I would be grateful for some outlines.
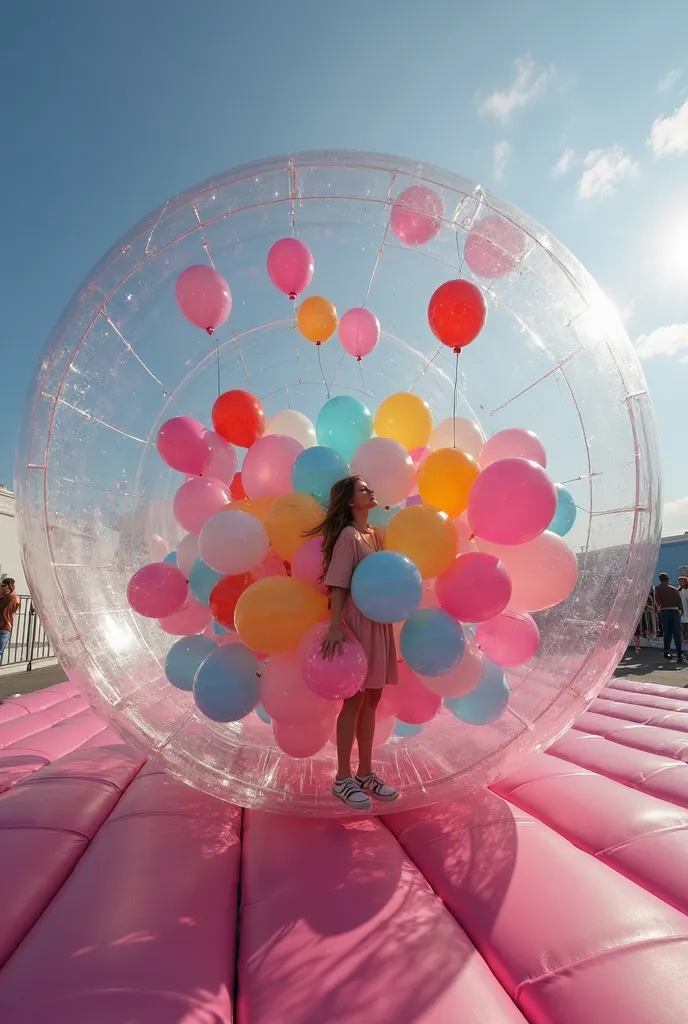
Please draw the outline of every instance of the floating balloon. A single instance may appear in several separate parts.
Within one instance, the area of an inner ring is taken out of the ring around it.
[[[544,469],[536,463],[522,458],[507,458],[491,464],[481,472],[471,488],[468,505],[468,518],[470,526],[477,536],[494,543],[508,545],[519,545],[531,540],[546,530],[555,513],[557,498],[554,486]]]
[[[287,237],[275,242],[269,251],[267,259],[267,269],[270,279],[276,288],[293,300],[309,286],[312,280],[314,272],[314,262],[312,254],[306,245],[298,239]]]
[[[171,551],[161,560],[166,564],[178,567],[177,556],[177,551]]]
[[[246,498],[246,495],[243,486],[241,472],[237,472],[232,479],[230,486],[230,492],[233,500],[240,500]]]
[[[237,471],[237,455],[233,446],[217,433],[213,431],[206,431],[205,438],[209,443],[212,450],[211,461],[204,475],[220,480],[225,484],[230,485]]]
[[[445,345],[457,351],[474,341],[485,325],[487,314],[487,306],[482,291],[470,282],[458,278],[446,282],[437,288],[430,300],[428,311],[428,321],[433,334]]]
[[[198,549],[200,556],[207,565],[224,575],[234,575],[250,571],[261,562],[267,553],[269,546],[268,534],[265,527],[253,516],[245,512],[237,511],[225,511],[217,514],[208,520],[201,530]]]
[[[456,448],[477,460],[485,441],[483,432],[475,422],[463,417],[450,417],[441,421],[433,430],[427,443],[429,449],[433,451],[444,448]]]
[[[253,583],[240,597],[235,610],[235,627],[242,639],[250,648],[271,654],[280,653],[295,648],[303,634],[312,626],[326,618],[328,612],[327,599],[314,588],[300,580],[289,577],[270,577]]]
[[[408,449],[413,449],[427,445],[433,426],[433,420],[428,404],[420,396],[407,392],[400,392],[390,396],[381,403],[375,415],[374,425],[377,436],[390,438],[398,442]]]
[[[359,361],[373,350],[377,344],[380,334],[380,325],[376,316],[368,309],[361,307],[348,310],[342,317],[339,326],[339,335],[342,347]]]
[[[216,643],[207,637],[199,635],[184,636],[174,643],[167,653],[165,664],[165,673],[169,682],[179,690],[192,692],[194,678],[198,669],[207,656],[216,650]]]
[[[256,582],[257,580],[275,576],[289,576],[283,559],[271,548],[268,552],[263,560],[251,571],[250,576],[251,582]]]
[[[526,237],[521,229],[497,215],[490,215],[483,218],[473,224],[464,245],[464,259],[469,269],[477,276],[493,279],[502,278],[514,270],[523,258],[526,241]]]
[[[404,506],[400,505],[389,507],[380,504],[369,511],[368,518],[369,525],[378,527],[383,529],[387,528],[391,520]]]
[[[502,668],[515,667],[525,664],[537,651],[540,640],[539,629],[533,618],[526,612],[518,613],[507,610],[495,618],[482,623],[477,627],[475,635],[476,641],[485,655]]]
[[[441,229],[444,215],[444,210],[441,196],[431,188],[419,184],[406,188],[395,200],[392,209],[390,223],[393,234],[403,243],[410,246],[423,245],[438,235]]]
[[[348,464],[357,448],[373,436],[373,418],[367,407],[361,402],[351,396],[336,396],[325,403],[318,414],[316,429],[318,444],[334,449]]]
[[[463,554],[478,550],[475,540],[475,536],[467,520],[467,513],[465,512],[453,520],[457,535],[458,541],[458,553]]]
[[[214,620],[222,626],[230,629],[234,629],[234,616],[237,603],[242,594],[250,585],[252,581],[251,575],[246,573],[236,575],[224,576],[217,581],[212,590],[209,599],[210,611]]]
[[[458,548],[457,531],[453,521],[444,513],[429,505],[408,505],[394,516],[387,527],[384,543],[386,549],[400,552],[412,560],[418,568],[424,580],[436,577],[448,568],[456,556]]]
[[[481,551],[490,552],[502,562],[508,572],[513,587],[509,604],[510,610],[534,612],[541,611],[554,606],[566,599],[575,587],[578,575],[578,566],[576,555],[562,538],[546,530],[533,540],[521,545],[510,546],[494,544],[478,539],[477,543]]]
[[[374,437],[360,446],[353,455],[351,462],[351,473],[360,476],[374,491],[379,504],[390,507],[403,501],[416,487],[416,475],[413,463],[406,449],[400,444],[392,439]]]
[[[231,291],[226,281],[218,271],[207,265],[201,264],[187,267],[179,276],[175,284],[175,295],[181,314],[193,324],[212,335],[215,329],[226,322],[230,314],[232,306]]]
[[[313,447],[317,442],[315,429],[310,419],[302,413],[293,409],[284,409],[276,413],[268,419],[265,429],[265,435],[278,434],[293,438],[305,448]]]
[[[227,507],[227,511],[240,511],[245,512],[264,522],[268,512],[275,499],[274,495],[267,495],[250,499],[233,500]]]
[[[479,551],[458,556],[447,571],[436,580],[435,591],[441,607],[458,621],[472,623],[481,622],[493,618],[505,609],[511,597],[512,588],[508,572],[498,558]]]
[[[242,483],[249,500],[266,496],[276,497],[291,491],[292,468],[298,456],[305,452],[303,446],[293,438],[284,435],[272,434],[258,439],[247,452],[242,467]]]
[[[394,732],[395,724],[393,719],[390,718],[383,721],[376,720],[373,739],[373,748],[375,749],[384,745]]]
[[[400,693],[401,693],[399,685],[385,685],[382,690],[382,694],[376,710],[376,720],[383,721],[395,716],[400,706],[401,698]]]
[[[179,569],[161,562],[147,564],[132,575],[127,588],[127,599],[130,606],[137,613],[148,618],[162,618],[179,611],[187,600],[188,586],[185,576]]]
[[[332,718],[327,718],[316,722],[312,722],[299,726],[287,726],[277,721],[273,722],[273,733],[276,744],[288,756],[299,759],[315,756],[328,742],[332,728]]]
[[[338,322],[336,310],[333,304],[326,298],[319,296],[310,296],[301,303],[297,312],[297,327],[302,336],[314,344],[319,345],[329,340],[336,331]]]
[[[351,582],[351,596],[358,609],[368,618],[375,622],[386,623],[398,622],[408,618],[419,607],[422,596],[422,578],[416,566],[406,556],[393,551],[383,551],[369,555],[359,562],[353,574]]]
[[[324,719],[331,719],[332,709],[330,702],[317,695],[306,684],[302,668],[302,657],[300,651],[295,650],[273,655],[269,658],[261,674],[260,687],[261,702],[268,714],[275,720],[285,725],[295,726]]]
[[[532,431],[520,428],[509,428],[498,432],[485,442],[478,457],[478,462],[483,470],[494,462],[508,458],[522,458],[530,460],[545,468],[547,464],[547,457],[545,449],[537,435]]]
[[[487,725],[499,718],[508,705],[510,694],[508,683],[502,669],[490,661],[485,659],[482,676],[477,686],[465,696],[454,698],[445,698],[444,703],[454,716],[469,724],[479,726]]]
[[[260,663],[253,653],[240,643],[218,648],[208,656],[200,666],[196,674],[193,687],[194,700],[200,711],[208,718],[217,722],[240,721],[256,708],[260,700],[259,685]]]
[[[424,676],[423,681],[425,687],[444,698],[449,697],[461,697],[473,690],[479,683],[483,670],[483,658],[480,650],[474,642],[467,638],[462,657],[456,666],[447,673],[435,676]]]
[[[194,477],[182,484],[176,492],[173,502],[173,511],[175,518],[182,528],[193,534],[199,534],[202,528],[211,517],[227,508],[231,499],[228,487],[220,481],[209,477]]]
[[[326,594],[326,589],[321,582],[323,570],[322,537],[316,536],[308,539],[296,551],[291,561],[291,577],[302,580],[314,586]]]
[[[464,632],[460,624],[443,610],[427,608],[418,610],[408,618],[401,631],[400,638],[400,649],[403,657],[409,667],[422,676],[438,676],[447,673],[458,665],[464,653],[465,641]]]
[[[271,725],[272,720],[260,703],[256,708],[255,712],[260,721],[267,725]]]
[[[278,497],[270,508],[265,519],[265,525],[272,548],[283,559],[290,563],[297,551],[306,541],[308,532],[320,524],[323,518],[323,510],[316,500],[308,494],[294,493]]]
[[[577,510],[574,498],[566,488],[559,484],[555,484],[557,499],[556,511],[552,520],[548,527],[549,531],[563,537],[569,533],[575,522]]]
[[[194,534],[186,534],[179,543],[177,550],[177,563],[179,570],[183,573],[184,577],[188,580],[194,564],[198,556],[198,535]]]
[[[231,390],[220,395],[213,405],[212,412],[212,420],[215,431],[227,441],[240,447],[248,448],[263,435],[265,428],[265,417],[262,405],[256,397],[248,392],[240,390]]]
[[[301,452],[293,463],[291,470],[291,481],[294,491],[309,495],[322,505],[326,505],[329,501],[330,491],[334,483],[347,476],[349,472],[347,464],[341,456],[334,449],[318,445]]]
[[[194,598],[202,604],[207,606],[209,604],[211,593],[218,582],[223,578],[222,575],[209,567],[201,559],[197,559],[192,568],[189,578],[189,588]]]
[[[461,514],[468,506],[469,494],[480,472],[478,464],[473,458],[457,448],[444,448],[430,453],[421,464],[418,474],[418,490],[424,502],[441,510],[453,518]]]
[[[301,642],[303,675],[306,684],[312,692],[329,701],[349,698],[361,689],[365,681],[367,673],[367,662],[364,650],[359,642],[350,632],[346,631],[344,644],[341,651],[334,654],[332,658],[323,658],[322,645],[329,626],[325,624],[318,624],[305,634]]]
[[[423,732],[423,724],[415,725],[400,721],[396,721],[394,728],[393,735],[400,738],[412,738]]]
[[[402,662],[399,666],[399,694],[398,709],[396,715],[397,719],[411,725],[421,725],[431,720],[440,712],[442,705],[442,700],[439,695],[433,692],[426,687],[418,676],[409,666]]]
[[[159,628],[168,635],[181,636],[202,633],[210,623],[210,613],[207,607],[198,602],[190,593],[181,608],[168,616],[157,619]]]
[[[204,425],[198,421],[187,417],[175,417],[163,423],[157,435],[156,444],[158,452],[165,463],[176,471],[192,475],[199,475],[207,470],[210,464],[213,452],[211,444],[207,436],[208,432]]]
[[[150,557],[154,561],[164,562],[168,554],[169,549],[166,541],[160,535],[154,534],[150,539],[148,543]]]

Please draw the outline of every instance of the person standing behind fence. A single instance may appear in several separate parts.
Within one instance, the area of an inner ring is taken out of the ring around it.
[[[20,598],[15,592],[15,580],[6,576],[0,583],[0,661],[9,643],[15,616],[20,607]]]
[[[677,662],[683,662],[681,621],[683,605],[679,591],[674,587],[670,585],[668,573],[659,573],[659,585],[655,589],[655,600],[659,613],[663,636],[664,658],[671,659],[671,641],[673,637],[677,655]]]

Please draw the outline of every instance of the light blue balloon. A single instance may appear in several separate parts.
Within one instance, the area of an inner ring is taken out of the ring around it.
[[[325,505],[329,502],[330,491],[333,484],[349,475],[349,469],[347,464],[341,456],[332,448],[320,446],[315,446],[304,450],[298,455],[292,468],[292,484],[294,491],[306,493],[314,497],[320,504]]]
[[[200,665],[216,648],[216,644],[209,638],[199,635],[191,635],[177,640],[171,647],[168,652],[165,663],[165,673],[170,683],[178,689],[191,692],[194,678]]]
[[[357,399],[350,396],[337,396],[326,402],[321,409],[316,422],[316,436],[319,445],[328,446],[333,449],[349,463],[356,449],[363,443],[371,438],[373,433],[373,416],[365,405]]]
[[[411,738],[419,734],[423,729],[423,724],[410,724],[399,721],[396,721],[393,735],[398,737]]]
[[[240,721],[256,708],[260,700],[259,679],[260,664],[254,654],[242,643],[218,647],[205,659],[197,670],[193,685],[194,700],[200,711],[209,719],[219,722]]]
[[[189,578],[189,588],[193,596],[203,605],[208,606],[211,592],[215,586],[223,577],[223,575],[213,570],[204,562],[198,557],[193,564]]]
[[[272,722],[272,718],[267,714],[262,704],[259,704],[256,709],[256,713],[260,720],[269,726]]]
[[[226,628],[216,621],[212,619],[212,624],[213,632],[214,636],[220,636],[228,632]]]
[[[176,550],[167,554],[163,560],[164,563],[177,567],[177,554]]]
[[[400,647],[402,656],[411,669],[423,676],[438,676],[447,673],[457,666],[463,656],[465,645],[465,637],[461,624],[441,609],[421,608],[408,618],[401,630],[400,639]]]
[[[463,697],[445,698],[443,703],[457,718],[468,724],[480,726],[488,724],[499,718],[508,705],[510,694],[509,685],[501,668],[489,659],[485,659],[481,678],[476,688]]]
[[[423,595],[422,577],[414,563],[406,556],[394,551],[384,551],[371,554],[360,561],[353,574],[351,582],[351,595],[354,602],[363,615],[375,622],[391,623],[404,621],[418,609]]]
[[[548,530],[562,537],[568,534],[573,527],[576,517],[577,511],[574,498],[566,488],[559,484],[555,484],[557,499],[557,503],[554,516],[548,528]]]
[[[369,511],[368,521],[370,525],[386,529],[393,516],[404,506],[396,505],[390,508],[379,505]]]

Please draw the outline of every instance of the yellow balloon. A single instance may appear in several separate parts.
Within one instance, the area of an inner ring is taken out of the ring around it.
[[[432,579],[444,572],[456,557],[458,549],[458,539],[456,527],[447,514],[431,506],[418,504],[403,508],[392,517],[385,534],[385,549],[399,552],[410,558],[416,565],[424,579]]]
[[[268,654],[281,653],[295,648],[302,635],[312,626],[326,619],[328,614],[327,598],[309,583],[289,577],[275,577],[263,578],[249,586],[240,596],[235,609],[235,627],[244,643],[252,649]]]
[[[291,561],[295,553],[306,541],[305,533],[323,521],[324,512],[314,497],[303,493],[297,492],[283,495],[274,500],[266,514],[264,522],[272,547],[283,560]]]
[[[262,522],[264,522],[267,513],[274,502],[276,498],[263,496],[249,500],[250,499],[237,499],[232,501],[228,506],[228,510],[238,510],[251,514]]]
[[[329,340],[336,331],[338,324],[337,312],[332,302],[322,296],[310,296],[301,303],[297,312],[297,324],[299,331],[306,339],[315,344],[320,344]]]
[[[435,506],[453,518],[459,515],[466,510],[470,490],[480,471],[478,464],[472,457],[455,448],[442,448],[430,453],[421,464],[418,473],[418,488],[421,496],[426,504]]]
[[[405,392],[391,395],[383,401],[377,411],[374,423],[376,436],[390,438],[400,443],[409,450],[425,446],[433,429],[433,419],[428,405],[420,396]]]

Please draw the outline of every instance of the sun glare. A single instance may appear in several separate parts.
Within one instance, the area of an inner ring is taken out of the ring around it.
[[[673,224],[669,226],[661,242],[661,260],[664,271],[669,279],[675,282],[688,282],[688,214],[683,214],[680,218],[676,219]]]

